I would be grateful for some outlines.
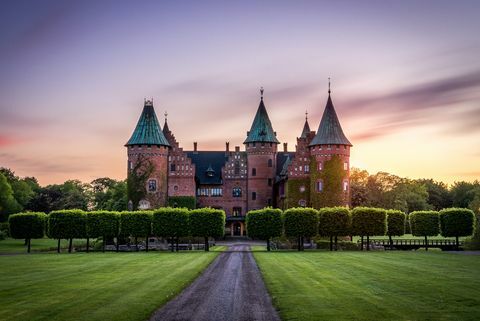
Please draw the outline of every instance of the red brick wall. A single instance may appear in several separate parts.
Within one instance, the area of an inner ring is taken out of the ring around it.
[[[247,183],[248,193],[247,210],[259,209],[269,205],[269,199],[272,206],[274,201],[273,189],[273,185],[275,181],[276,167],[276,160],[277,144],[263,143],[254,143],[248,143],[246,147],[247,153],[247,160],[248,166]],[[256,200],[252,200],[252,193],[256,191]],[[272,159],[272,167],[268,167],[268,160]],[[256,168],[256,175],[252,176],[252,169]],[[271,179],[272,185],[268,186],[268,179]]]

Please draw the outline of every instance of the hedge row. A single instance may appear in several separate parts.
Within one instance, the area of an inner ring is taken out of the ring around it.
[[[367,240],[367,250],[369,250],[369,236],[388,235],[392,243],[392,236],[401,236],[405,234],[405,227],[407,223],[407,215],[400,211],[375,208],[359,207],[350,210],[344,207],[335,207],[316,210],[312,208],[291,208],[282,213],[279,209],[267,208],[248,212],[246,219],[248,236],[267,240],[267,249],[270,250],[270,238],[283,235],[298,238],[298,250],[303,250],[303,238],[308,237],[318,236],[330,237],[330,250],[333,250],[333,238],[335,241],[335,249],[337,249],[337,240],[339,236],[361,236],[361,250],[365,236]],[[446,237],[456,237],[458,246],[458,236],[470,236],[474,230],[475,219],[473,211],[467,209],[451,208],[436,212],[432,211],[412,212],[409,217],[413,235],[420,236],[435,236],[440,233]]]
[[[205,238],[205,250],[208,251],[208,237],[219,237],[224,235],[225,213],[221,210],[206,208],[190,210],[179,208],[162,208],[154,211],[116,212],[103,211],[87,212],[80,210],[70,210],[54,211],[47,215],[43,213],[25,213],[10,215],[9,220],[10,232],[13,238],[28,240],[28,251],[30,251],[30,238],[43,238],[46,234],[49,238],[58,239],[57,251],[60,252],[60,239],[69,239],[69,252],[71,252],[73,239],[87,238],[87,252],[90,238],[103,238],[103,250],[105,246],[105,239],[109,237],[134,237],[136,246],[138,236],[147,238],[146,247],[148,252],[148,237],[153,235],[171,239],[173,251],[173,242],[180,237],[189,236],[199,236]]]

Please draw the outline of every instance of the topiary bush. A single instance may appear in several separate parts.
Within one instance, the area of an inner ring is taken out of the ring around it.
[[[184,208],[174,208],[169,207],[165,208],[161,208],[153,212],[153,226],[152,230],[154,235],[165,238],[170,239],[171,243],[171,251],[174,252],[174,241],[177,241],[177,250],[178,252],[178,239],[181,237],[185,237],[190,235],[189,222],[189,213],[188,209]]]
[[[369,236],[374,236],[385,235],[387,228],[387,217],[385,209],[364,207],[357,207],[352,210],[352,235],[361,236],[362,239],[361,244],[361,248],[363,251],[363,237],[366,236],[367,238],[367,249],[368,251],[370,248]]]
[[[35,212],[30,212],[28,213],[22,213],[10,215],[8,219],[11,237],[17,239],[25,239],[27,242],[27,252],[30,253],[31,245],[31,239],[39,238],[43,238],[45,234],[46,220],[47,217],[45,213]]]
[[[195,209],[196,205],[196,200],[194,196],[170,196],[168,199],[168,206],[171,207],[180,208]]]
[[[203,237],[205,242],[205,251],[209,251],[209,247],[208,240],[209,237],[220,237],[224,236],[225,220],[225,212],[221,210],[209,208],[202,208],[190,211],[189,221],[190,225],[190,229],[192,236],[197,237]]]
[[[107,237],[117,237],[119,233],[120,223],[120,217],[118,212],[106,211],[95,211],[86,213],[87,227],[86,225],[87,233],[87,252],[89,249],[88,238],[102,238],[102,251],[105,251],[105,242]]]
[[[127,237],[134,237],[135,241],[135,245],[138,252],[138,237],[146,237],[146,251],[148,251],[148,238],[151,234],[152,230],[152,225],[153,211],[134,211],[132,212],[120,212],[120,234]]]
[[[338,250],[338,236],[344,236],[349,235],[350,231],[351,223],[351,217],[349,209],[345,207],[327,207],[319,209],[319,218],[319,229],[318,234],[321,236],[330,237],[330,251],[334,250],[332,241],[335,237],[335,250]]]
[[[388,210],[386,211],[387,215],[387,233],[386,233],[389,237],[391,247],[393,244],[392,236],[401,236],[405,234],[406,214],[403,212],[399,210]]]
[[[69,253],[73,252],[72,251],[72,244],[74,238],[87,238],[86,225],[86,214],[83,210],[74,209],[70,210],[66,210],[52,211],[48,216],[48,236],[51,238],[58,239],[57,252],[60,252],[60,239],[69,239]]]
[[[425,241],[426,249],[428,252],[428,236],[436,236],[440,233],[439,224],[439,213],[435,211],[414,211],[409,214],[409,217],[411,229],[414,236],[425,236]]]
[[[267,251],[271,251],[270,242],[271,238],[278,237],[282,235],[283,226],[282,219],[282,211],[279,209],[267,208],[257,210],[253,210],[248,212],[246,218],[246,226],[247,232],[249,237],[262,239],[266,240],[267,244]]]
[[[469,209],[461,208],[448,208],[440,211],[439,214],[440,225],[440,229],[442,236],[447,237],[456,237],[456,246],[458,251],[459,246],[459,242],[458,238],[461,236],[470,236],[473,234],[475,227],[475,216],[474,212]]]
[[[304,250],[303,242],[305,237],[312,237],[316,235],[318,230],[318,211],[312,208],[291,208],[284,211],[283,218],[285,234],[288,237],[296,237],[298,241],[298,245],[297,248],[299,252]]]

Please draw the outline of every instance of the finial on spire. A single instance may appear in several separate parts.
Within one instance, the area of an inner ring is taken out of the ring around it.
[[[165,118],[165,122],[167,122],[168,113],[166,110],[164,114]]]
[[[328,94],[330,95],[331,94],[330,83],[330,76],[328,79]]]
[[[264,90],[263,85],[260,89],[261,98],[263,101],[263,96]]]
[[[308,110],[306,110],[305,115],[305,120],[308,121]]]

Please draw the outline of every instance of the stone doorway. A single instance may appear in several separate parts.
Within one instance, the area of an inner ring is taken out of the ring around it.
[[[233,222],[230,227],[230,235],[233,236],[244,236],[244,226],[243,222]]]

